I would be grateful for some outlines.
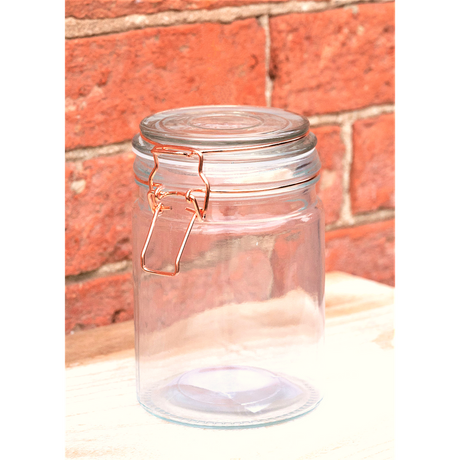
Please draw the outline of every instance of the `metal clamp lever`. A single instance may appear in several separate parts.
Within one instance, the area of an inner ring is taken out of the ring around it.
[[[154,166],[150,174],[148,183],[149,189],[147,196],[150,208],[153,214],[152,221],[141,254],[141,267],[146,272],[164,276],[174,276],[180,271],[180,261],[184,248],[197,217],[201,222],[205,219],[209,201],[210,189],[210,184],[203,172],[203,154],[201,151],[187,147],[158,144],[140,134],[141,138],[147,142],[154,145],[151,151],[154,161]],[[158,217],[164,211],[172,209],[160,203],[162,199],[171,195],[178,195],[183,196],[187,201],[193,205],[193,209],[187,207],[186,210],[193,213],[175,260],[175,268],[173,272],[169,272],[150,269],[146,266],[145,257],[152,235],[154,227]],[[159,166],[158,153],[181,155],[189,157],[198,156],[198,173],[205,186],[205,189],[190,189],[186,192],[174,191],[163,191],[163,185],[152,181]],[[205,194],[204,203],[202,208],[200,208],[197,199],[192,192],[201,192]]]

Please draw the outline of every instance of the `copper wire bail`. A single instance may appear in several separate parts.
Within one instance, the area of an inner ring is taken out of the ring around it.
[[[148,143],[154,145],[151,151],[154,162],[154,166],[149,176],[148,184],[149,190],[147,194],[148,202],[153,214],[152,221],[141,254],[141,264],[142,268],[145,272],[165,276],[175,276],[180,271],[180,261],[184,248],[197,217],[202,222],[206,217],[206,212],[208,207],[210,192],[210,184],[203,172],[203,154],[201,151],[187,147],[159,144],[147,138],[140,133],[140,137]],[[172,208],[161,204],[161,199],[173,195],[183,196],[187,202],[193,205],[193,208],[186,208],[186,210],[193,213],[175,260],[175,268],[173,272],[150,269],[146,266],[145,259],[145,255],[151,239],[154,227],[158,217],[165,211]],[[198,174],[205,185],[205,189],[190,189],[186,192],[174,191],[163,191],[163,185],[153,181],[155,174],[159,167],[158,153],[181,155],[189,157],[198,156]],[[193,193],[194,192],[201,192],[205,195],[202,209]]]

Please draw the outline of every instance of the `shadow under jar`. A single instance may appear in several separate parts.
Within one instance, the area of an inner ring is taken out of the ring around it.
[[[280,109],[243,106],[200,106],[164,111],[145,118],[133,140],[133,149],[136,154],[134,169],[139,191],[133,214],[133,264],[134,276],[137,394],[139,402],[147,411],[161,418],[189,425],[220,428],[262,426],[294,418],[313,410],[321,400],[321,359],[324,336],[324,221],[322,205],[316,194],[315,185],[319,177],[320,163],[316,148],[316,137],[310,131],[307,118]]]

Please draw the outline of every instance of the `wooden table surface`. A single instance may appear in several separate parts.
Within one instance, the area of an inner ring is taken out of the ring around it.
[[[73,334],[66,337],[66,458],[86,459],[219,460],[290,460],[319,459],[338,460],[393,459],[393,311],[394,291],[392,287],[339,272],[326,274],[326,384],[324,401],[314,411],[299,418],[273,426],[234,430],[218,430],[188,427],[161,420],[147,413],[137,402],[135,388],[134,331],[133,320]]]

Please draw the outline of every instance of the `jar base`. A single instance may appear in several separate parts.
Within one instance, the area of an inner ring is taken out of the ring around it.
[[[322,399],[320,391],[309,382],[278,374],[260,368],[245,366],[217,366],[191,370],[174,378],[159,383],[139,396],[140,402],[147,411],[161,418],[183,424],[202,427],[225,428],[237,428],[263,426],[288,420],[304,414],[314,409]]]

